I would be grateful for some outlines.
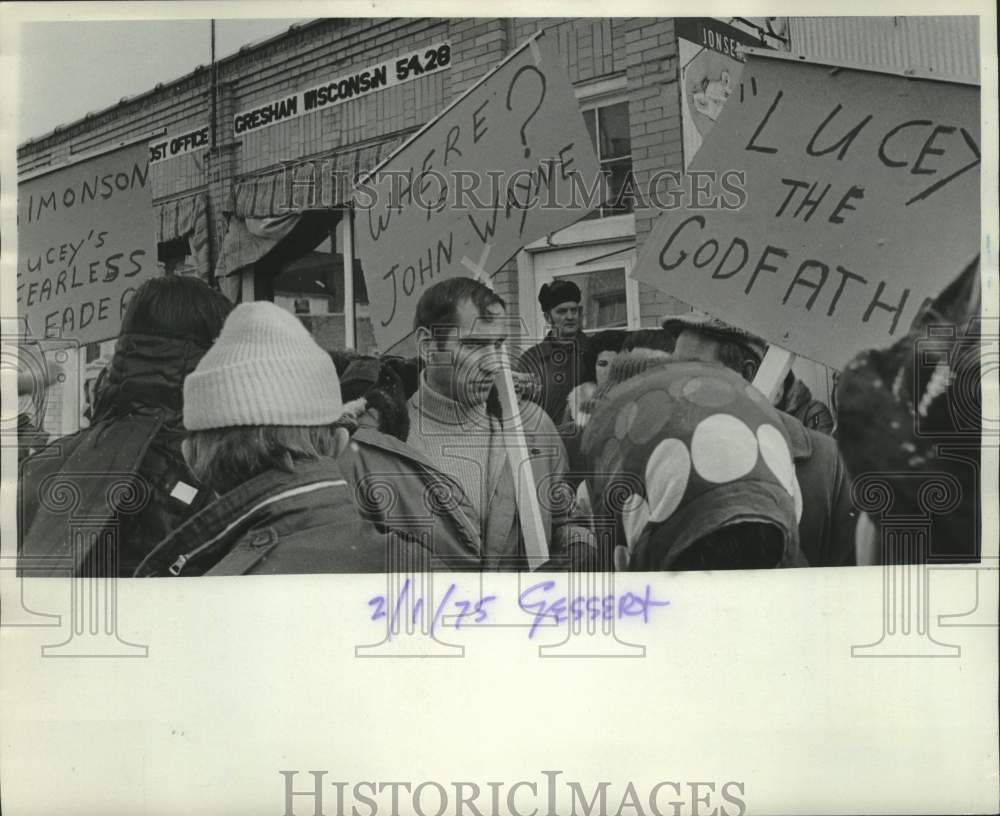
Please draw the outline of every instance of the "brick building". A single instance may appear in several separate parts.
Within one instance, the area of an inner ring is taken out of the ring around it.
[[[556,277],[575,279],[585,293],[586,328],[654,326],[663,315],[687,307],[628,277],[656,212],[613,197],[629,173],[639,188],[658,170],[683,170],[740,69],[738,45],[786,48],[806,44],[809,51],[847,59],[861,45],[865,60],[937,63],[926,55],[928,17],[905,26],[909,18],[759,18],[724,21],[711,18],[378,18],[374,19],[317,19],[242,49],[238,53],[19,146],[18,174],[41,173],[88,153],[139,140],[148,140],[159,258],[165,271],[213,277],[233,297],[273,299],[299,314],[323,346],[373,347],[363,270],[357,260],[349,274],[344,259],[352,257],[343,212],[350,199],[347,184],[328,192],[319,209],[296,205],[290,213],[282,181],[287,165],[308,161],[355,173],[374,167],[542,26],[553,32],[603,168],[610,172],[612,198],[581,221],[527,246],[496,275],[495,286],[533,333],[545,332],[535,295],[542,284]],[[966,62],[951,71],[978,69],[977,28],[953,17],[946,35],[959,46],[937,49],[943,55],[967,54]],[[380,84],[376,66],[412,55],[423,61],[422,70],[401,82]],[[325,105],[312,96],[313,110],[297,110],[296,94],[325,87]],[[700,79],[692,74],[703,51],[710,55]],[[304,274],[310,291],[291,291]],[[351,332],[350,303],[357,304]]]

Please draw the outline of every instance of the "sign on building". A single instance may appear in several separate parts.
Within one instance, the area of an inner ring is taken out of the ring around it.
[[[148,176],[148,144],[141,142],[21,182],[18,186],[17,302],[19,315],[26,317],[30,334],[36,338],[61,337],[82,344],[117,337],[123,315],[133,292],[144,280],[157,274],[154,214]]]
[[[381,350],[387,350],[411,333],[417,300],[428,287],[443,279],[457,276],[490,277],[525,244],[577,221],[601,201],[600,196],[585,204],[580,185],[593,190],[600,178],[598,163],[561,55],[552,36],[543,33],[528,41],[398,150],[355,190],[355,238],[364,266],[374,332]]]
[[[980,87],[814,63],[767,51],[749,54],[742,78],[689,169],[719,172],[735,170],[745,174],[745,202],[738,209],[698,209],[691,205],[661,213],[645,243],[634,276],[689,304],[757,334],[776,345],[835,368],[842,368],[859,350],[888,345],[905,333],[925,299],[935,294],[980,251]]]
[[[360,68],[344,75],[332,78],[308,89],[270,100],[242,110],[233,117],[234,135],[238,137],[286,121],[390,88],[448,68],[451,63],[451,46],[449,42],[440,42],[409,53],[400,54],[381,63]]]
[[[159,138],[149,144],[149,163],[153,164],[207,148],[209,144],[209,125],[204,126],[180,133]]]
[[[760,39],[738,28],[710,18],[683,17],[675,19],[675,29],[678,40],[683,149],[685,165],[689,164],[720,115],[723,107],[735,89],[738,90],[744,65],[743,48],[762,45]]]

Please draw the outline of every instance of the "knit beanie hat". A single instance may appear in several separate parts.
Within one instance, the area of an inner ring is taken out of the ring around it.
[[[184,425],[190,431],[237,426],[317,426],[331,424],[342,416],[343,404],[336,368],[329,355],[319,347],[299,320],[292,314],[270,302],[239,304],[227,318],[218,339],[184,382]]]

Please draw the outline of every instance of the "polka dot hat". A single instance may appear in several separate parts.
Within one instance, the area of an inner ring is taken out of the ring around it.
[[[781,563],[792,563],[798,548],[797,526],[802,501],[787,437],[781,419],[763,395],[739,376],[719,364],[671,362],[646,371],[612,389],[596,407],[583,440],[583,449],[592,473],[590,488],[598,515],[614,519],[632,554],[629,568],[641,570],[668,569],[685,549],[702,537],[729,524],[752,521],[773,524],[783,532],[786,548]]]

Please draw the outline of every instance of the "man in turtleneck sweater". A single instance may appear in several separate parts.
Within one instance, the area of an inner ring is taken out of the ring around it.
[[[515,502],[515,485],[507,459],[502,422],[486,408],[507,330],[505,302],[485,285],[468,278],[453,278],[431,286],[418,302],[415,324],[426,361],[417,391],[409,401],[411,431],[407,440],[433,467],[462,487],[461,508],[481,537],[479,559],[481,569],[519,569],[525,565],[525,550]],[[554,481],[561,483],[566,469],[566,453],[553,423],[537,405],[522,402],[521,411],[526,440],[540,495],[551,496]],[[550,532],[550,553],[563,552],[571,530],[577,541],[588,536],[568,523],[568,508],[541,501],[543,520]]]

